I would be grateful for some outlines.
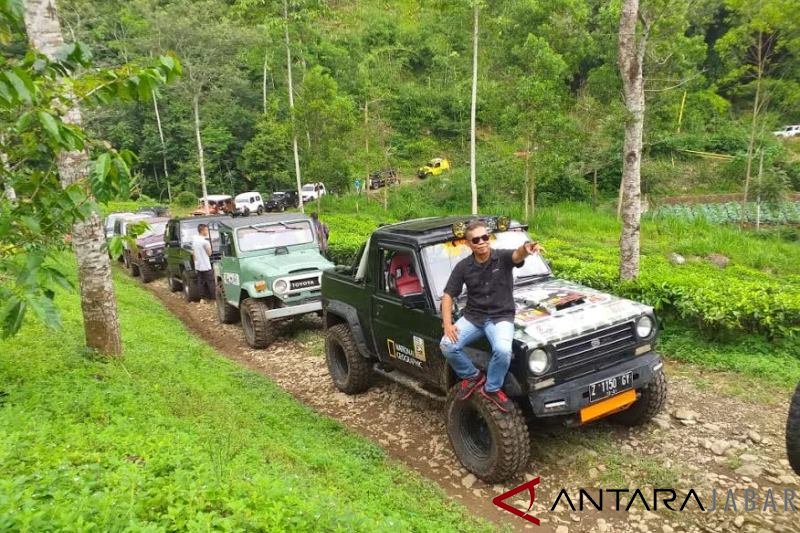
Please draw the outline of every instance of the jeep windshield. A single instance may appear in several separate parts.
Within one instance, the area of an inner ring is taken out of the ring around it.
[[[286,246],[305,244],[315,242],[313,233],[309,221],[296,221],[292,222],[280,222],[269,224],[263,224],[240,228],[236,232],[239,250],[243,252],[257,251]]]
[[[450,241],[423,247],[421,253],[430,285],[432,295],[438,304],[451,272],[459,261],[470,255],[471,251],[464,241]],[[522,267],[513,269],[515,285],[550,276],[550,269],[541,257],[537,254],[527,257]],[[495,249],[515,249],[530,239],[526,232],[520,231],[507,231],[492,234],[490,246]]]
[[[302,191],[309,192],[314,192],[315,190],[315,186],[313,185],[305,185],[302,187]]]
[[[274,201],[278,201],[284,198],[285,194],[283,193],[272,193],[272,194],[269,199],[269,200]]]
[[[143,238],[148,237],[155,235],[159,235],[163,236],[165,232],[167,222],[158,222],[150,224],[148,229],[139,236],[139,238]]]

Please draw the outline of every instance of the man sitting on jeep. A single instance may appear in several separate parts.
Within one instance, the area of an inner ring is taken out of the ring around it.
[[[472,253],[457,264],[451,273],[442,298],[441,307],[444,335],[441,341],[441,351],[461,381],[457,397],[461,400],[467,400],[475,390],[482,386],[479,392],[492,401],[504,412],[508,411],[511,402],[501,388],[510,365],[514,330],[515,303],[513,297],[513,277],[512,268],[522,266],[526,257],[542,250],[538,243],[527,242],[514,250],[498,250],[490,248],[488,228],[483,221],[475,220],[467,225],[465,239]],[[486,375],[479,371],[464,351],[465,347],[485,335],[491,345],[492,355],[487,367]],[[463,316],[454,324],[452,320],[452,302],[461,294],[464,284],[467,289],[467,301]]]

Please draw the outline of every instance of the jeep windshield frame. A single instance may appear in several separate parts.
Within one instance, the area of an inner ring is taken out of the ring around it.
[[[436,309],[439,309],[443,292],[451,272],[457,263],[471,254],[471,250],[463,239],[423,245],[420,249],[420,255],[427,280],[427,286]],[[539,254],[527,256],[522,267],[513,269],[514,288],[535,281],[552,278],[552,272],[548,265]],[[526,231],[513,230],[502,232],[495,232],[491,234],[490,246],[494,249],[516,249],[525,242],[531,240]]]
[[[310,221],[302,219],[298,220],[282,221],[255,224],[235,229],[235,238],[237,251],[243,253],[261,252],[286,247],[315,244],[315,236]]]

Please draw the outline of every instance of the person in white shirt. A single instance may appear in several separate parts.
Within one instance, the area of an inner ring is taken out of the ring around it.
[[[208,301],[213,301],[215,297],[215,283],[210,259],[211,251],[211,246],[208,238],[209,232],[207,224],[198,224],[198,235],[195,236],[192,242],[193,255],[195,270],[197,274],[197,282],[200,295]]]

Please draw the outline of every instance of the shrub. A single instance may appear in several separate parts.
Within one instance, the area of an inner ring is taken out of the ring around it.
[[[196,205],[198,201],[197,196],[191,192],[187,191],[183,191],[176,196],[174,201],[178,206],[183,207],[192,207]]]

